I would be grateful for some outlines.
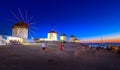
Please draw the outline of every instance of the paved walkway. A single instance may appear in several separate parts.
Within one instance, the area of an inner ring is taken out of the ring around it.
[[[74,48],[64,48],[64,49],[61,53],[58,48],[52,47],[46,47],[48,48],[44,51],[43,51],[41,46],[17,46],[5,47],[0,46],[0,70],[120,70],[120,55],[110,52],[106,50],[101,49],[98,51],[97,52],[95,48],[82,47],[82,46]]]

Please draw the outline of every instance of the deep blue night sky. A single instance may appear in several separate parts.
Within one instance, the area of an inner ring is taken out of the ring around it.
[[[72,35],[72,34],[79,38],[84,38],[93,36],[97,36],[102,35],[115,33],[120,32],[120,1],[118,0],[0,0],[0,34],[9,35],[13,34],[11,33],[12,29],[11,29],[13,24],[16,24],[7,20],[8,18],[11,19],[18,21],[10,12],[11,10],[17,14],[19,17],[18,8],[20,8],[25,18],[25,13],[27,9],[28,11],[28,18],[32,17],[30,16],[34,16],[34,17],[31,22],[36,22],[37,20],[37,23],[32,25],[33,26],[39,28],[39,29],[30,28],[36,33],[38,34],[36,34],[31,31],[32,36],[29,33],[29,37],[34,36],[32,37],[38,38],[43,37],[47,37],[47,33],[52,29],[53,29],[59,33],[59,34],[64,33],[68,36]]]

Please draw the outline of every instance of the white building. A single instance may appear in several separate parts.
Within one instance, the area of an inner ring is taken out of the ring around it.
[[[2,36],[1,34],[0,36],[0,45],[5,45],[6,43],[7,42],[3,41]]]
[[[43,41],[53,41],[53,40],[46,38],[41,38],[38,40]]]
[[[48,40],[57,41],[57,32],[56,32],[52,30],[48,33]]]
[[[71,35],[70,38],[70,42],[75,42],[75,38],[76,39],[74,35]]]
[[[63,42],[67,42],[67,36],[64,34],[63,33],[60,37],[60,41]]]
[[[20,41],[18,42],[23,43],[23,39],[21,38],[9,36],[4,35],[0,35],[0,42],[2,42],[8,44],[11,42],[9,41]]]
[[[23,22],[20,22],[16,23],[14,26],[13,24],[12,31],[12,36],[14,37],[18,37],[26,39],[28,38],[28,25]]]
[[[75,42],[78,43],[80,42],[79,39],[75,39]]]

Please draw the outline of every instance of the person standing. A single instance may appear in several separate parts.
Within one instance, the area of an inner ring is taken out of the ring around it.
[[[47,46],[47,45],[46,41],[45,43],[42,43],[42,47],[44,51],[45,50]]]
[[[60,42],[60,49],[59,47],[60,51],[64,50],[62,48],[62,42]]]

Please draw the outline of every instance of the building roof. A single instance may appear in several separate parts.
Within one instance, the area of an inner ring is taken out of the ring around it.
[[[76,37],[73,35],[69,36],[72,37]]]
[[[61,36],[66,36],[66,34],[62,34]]]
[[[18,22],[11,27],[13,28],[28,28],[28,24],[27,24],[23,22]]]
[[[49,33],[58,33],[53,30],[50,30],[52,31],[49,31]]]
[[[77,40],[79,39],[74,39]]]

